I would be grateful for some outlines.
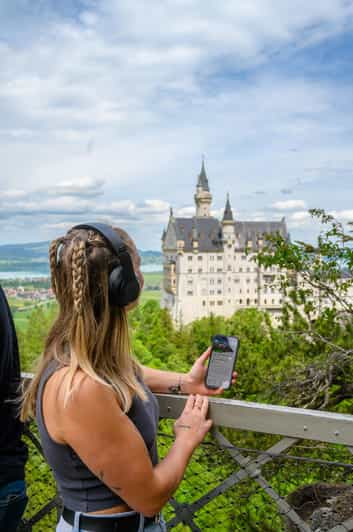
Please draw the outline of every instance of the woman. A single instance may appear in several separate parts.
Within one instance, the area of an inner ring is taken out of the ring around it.
[[[0,424],[1,428],[0,433],[0,531],[15,532],[19,524],[27,503],[24,468],[27,458],[27,448],[21,439],[23,427],[18,417],[17,405],[20,380],[20,365],[17,338],[12,316],[4,292],[0,286]]]
[[[205,372],[204,363],[209,355],[209,350],[199,357],[187,375],[161,371],[141,366],[131,355],[127,317],[127,312],[136,305],[143,283],[138,252],[132,240],[124,231],[100,224],[75,226],[67,235],[52,242],[49,253],[53,289],[59,304],[59,314],[49,334],[37,373],[25,395],[22,410],[22,419],[36,415],[44,452],[52,468],[64,502],[64,511],[56,531],[156,531],[165,530],[165,524],[159,513],[180,483],[191,455],[211,427],[211,420],[206,419],[208,400],[202,394],[212,393],[203,384]],[[158,463],[156,440],[158,417],[158,404],[151,392],[179,391],[190,394],[182,414],[175,424],[175,441],[165,459]]]

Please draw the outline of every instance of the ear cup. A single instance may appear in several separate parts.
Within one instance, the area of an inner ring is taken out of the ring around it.
[[[109,301],[112,306],[123,307],[134,301],[138,298],[140,291],[140,286],[137,278],[135,274],[131,274],[131,270],[126,273],[126,269],[122,265],[118,265],[111,271],[109,278]]]

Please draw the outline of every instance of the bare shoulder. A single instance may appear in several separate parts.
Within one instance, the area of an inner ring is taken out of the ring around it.
[[[46,424],[50,435],[59,443],[68,443],[72,433],[79,426],[83,429],[85,425],[91,429],[98,428],[103,423],[111,423],[123,414],[115,394],[111,388],[91,377],[81,370],[76,371],[71,384],[72,391],[67,400],[65,396],[70,376],[68,366],[57,370],[50,378],[45,388],[43,399],[43,407]]]
[[[121,412],[116,395],[113,390],[109,386],[90,376],[81,370],[77,370],[72,381],[71,391],[67,401],[64,400],[65,389],[69,375],[66,374],[60,387],[60,403],[66,416],[70,413],[78,413],[81,415],[88,415],[101,410],[113,408],[114,412]]]

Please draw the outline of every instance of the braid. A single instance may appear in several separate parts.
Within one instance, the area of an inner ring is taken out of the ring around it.
[[[60,244],[62,239],[60,238],[59,238],[52,241],[49,248],[49,260],[51,275],[51,285],[54,295],[57,296],[57,290],[56,273],[57,259],[57,255],[58,245]]]
[[[82,314],[82,310],[84,291],[84,284],[86,277],[86,256],[85,249],[86,245],[84,241],[80,239],[76,239],[73,244],[72,261],[72,278],[73,296],[74,308],[79,315]]]

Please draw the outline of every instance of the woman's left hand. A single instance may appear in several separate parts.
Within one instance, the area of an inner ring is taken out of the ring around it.
[[[214,389],[210,389],[205,386],[205,379],[207,371],[207,366],[206,368],[205,363],[210,356],[212,348],[210,346],[195,362],[190,370],[186,376],[186,392],[188,393],[212,396],[221,394],[224,391],[223,388]],[[236,384],[237,372],[234,371],[232,375],[232,385]]]

